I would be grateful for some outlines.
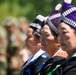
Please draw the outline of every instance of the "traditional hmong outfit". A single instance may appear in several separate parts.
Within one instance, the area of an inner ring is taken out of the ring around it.
[[[42,75],[51,75],[51,71],[53,71],[53,68],[54,70],[56,66],[59,65],[65,61],[65,59],[61,57],[57,56],[54,57],[49,59],[42,68],[39,74]],[[54,65],[53,66],[53,64],[54,64]]]
[[[30,58],[30,62],[28,58],[28,61],[24,63],[24,64],[21,68],[21,75],[37,75],[39,71],[40,71],[42,67],[49,58],[50,58],[48,54],[44,51],[43,50],[39,50],[35,55],[30,57],[31,59]],[[31,58],[31,57],[32,57],[33,58]],[[27,63],[28,63],[28,64],[27,65]]]
[[[52,72],[63,63],[66,59],[62,57],[59,56],[55,56],[51,58],[47,61],[46,62],[39,73],[41,75],[51,75]],[[61,49],[60,49],[53,55],[55,55],[59,52],[61,52]],[[63,52],[62,54],[64,54]],[[57,66],[57,67],[56,68],[56,66]]]
[[[72,29],[76,30],[76,7],[75,7],[70,4],[71,2],[71,0],[64,0],[63,7],[62,5],[61,17],[61,21],[59,22],[63,22],[70,26]],[[67,58],[64,62],[65,63],[63,63],[59,66],[58,67],[56,66],[53,71],[50,71],[50,74],[46,74],[49,75],[76,75],[76,54],[71,57]]]
[[[32,55],[28,58],[27,62],[25,62],[23,66],[21,68],[21,75],[36,75],[41,69],[44,64],[50,57],[46,52],[40,49],[41,50],[37,50],[39,51],[37,52],[33,55]],[[46,18],[45,17],[41,15],[37,15],[37,16],[33,23],[30,24],[29,28],[32,28],[34,31],[33,35],[35,35],[37,39],[41,40],[40,39],[40,32],[43,26],[43,24]]]
[[[74,57],[68,58],[65,62],[58,67],[57,66],[56,70],[53,71],[55,72],[51,72],[53,73],[49,75],[76,75],[76,56]]]

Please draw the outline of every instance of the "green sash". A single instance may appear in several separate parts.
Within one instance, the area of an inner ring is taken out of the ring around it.
[[[54,69],[46,74],[47,75],[52,75],[52,73],[61,65],[57,65]]]

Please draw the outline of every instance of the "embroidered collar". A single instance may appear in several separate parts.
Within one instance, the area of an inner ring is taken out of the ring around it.
[[[76,57],[76,51],[72,56],[72,57]]]
[[[36,59],[45,52],[46,51],[44,51],[40,49],[37,53],[36,51],[36,54],[34,54],[33,58],[30,60],[33,61]]]

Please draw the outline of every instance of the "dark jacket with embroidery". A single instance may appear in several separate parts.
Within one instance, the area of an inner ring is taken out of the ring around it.
[[[57,56],[54,57],[49,59],[42,68],[39,74],[42,75],[46,75],[56,67],[56,65],[59,65],[65,61],[65,59],[61,57]],[[54,64],[54,65],[53,66],[53,64]]]
[[[40,71],[42,67],[49,58],[50,60],[50,57],[46,52],[44,53],[38,57],[38,58],[31,62],[21,71],[21,75],[37,75],[39,71]],[[26,63],[25,62],[25,64],[26,64]]]
[[[59,67],[51,74],[54,75],[76,75],[76,57],[73,57],[66,59],[66,61]]]

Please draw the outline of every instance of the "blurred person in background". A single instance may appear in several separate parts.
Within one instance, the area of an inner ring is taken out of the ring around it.
[[[19,26],[21,40],[23,41],[24,46],[25,48],[25,42],[26,36],[26,32],[29,25],[27,19],[23,17],[22,17],[20,18],[19,19],[19,24],[18,28]]]
[[[7,33],[4,27],[2,26],[0,26],[0,33],[1,31],[0,36],[2,39],[2,45],[3,43],[2,47],[5,51],[7,48],[8,43],[7,38]]]
[[[18,23],[16,18],[11,17],[7,17],[4,22],[4,26],[7,32],[8,44],[7,50],[8,60],[10,56],[11,58],[11,54],[12,56],[16,51],[16,49],[20,43],[19,42],[19,37],[20,39],[18,32],[17,25]]]
[[[25,41],[26,43],[26,47],[31,51],[32,55],[30,55],[28,59],[23,65],[21,68],[21,75],[36,75],[41,69],[45,62],[46,61],[49,59],[49,55],[44,51],[41,49],[40,36],[40,32],[42,27],[42,23],[43,23],[45,19],[46,18],[41,15],[37,15],[37,16],[34,22],[30,24],[29,28],[27,30],[27,34],[26,32],[27,36],[27,37]]]
[[[22,49],[21,48],[18,54],[20,57],[22,61],[22,63],[25,63],[28,59],[28,58],[31,54],[31,53],[26,47]]]
[[[7,64],[8,62],[7,69],[7,75],[19,75],[20,73],[19,68],[21,67],[22,63],[23,62],[19,60],[21,60],[19,56],[18,57],[18,52],[21,47],[22,47],[20,38],[19,31],[18,26],[17,28],[18,24],[17,26],[18,22],[17,19],[13,17],[7,17],[4,22],[4,26],[7,32],[7,36],[8,40],[7,38],[8,43],[7,48],[7,62],[8,60]],[[18,64],[14,65],[16,67],[13,67],[13,64],[16,63]]]
[[[5,29],[1,26],[0,27],[0,75],[6,75],[7,73],[6,68],[7,70],[7,62],[6,53],[7,41],[6,33]]]
[[[23,63],[27,61],[28,58],[31,53],[25,46],[25,40],[27,36],[26,37],[26,32],[29,25],[28,22],[27,18],[23,17],[20,17],[19,19],[19,23],[18,27],[20,31],[19,33],[21,41],[21,43],[23,47],[21,48],[19,52],[19,56],[21,57]]]
[[[26,33],[27,29],[29,25],[27,18],[23,17],[20,17],[19,20],[19,29],[24,33]]]

